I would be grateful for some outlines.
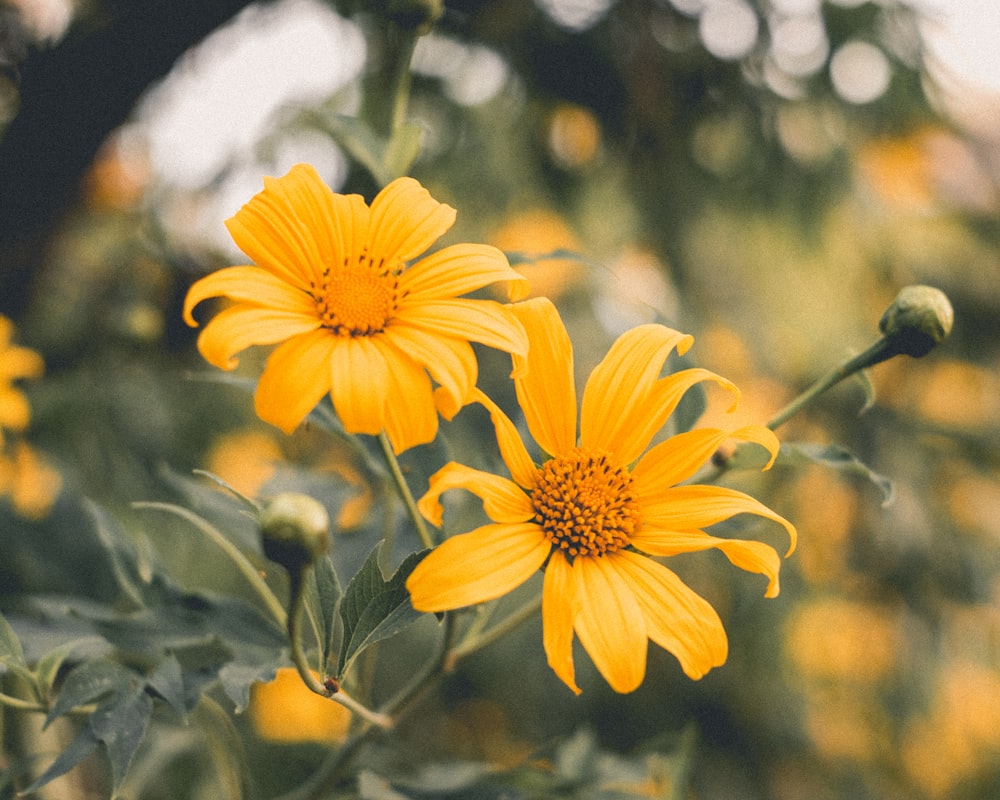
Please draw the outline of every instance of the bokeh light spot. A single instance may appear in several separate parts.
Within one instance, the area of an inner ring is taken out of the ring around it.
[[[863,104],[871,102],[882,96],[888,88],[891,77],[891,69],[888,59],[883,51],[875,45],[864,41],[854,40],[843,45],[834,54],[830,64],[830,75],[834,88],[843,99],[854,104]]]

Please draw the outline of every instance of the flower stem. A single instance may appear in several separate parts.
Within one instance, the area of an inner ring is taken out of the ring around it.
[[[458,661],[496,641],[535,615],[541,607],[542,600],[539,596],[534,598],[509,615],[496,625],[479,634],[472,636],[451,650],[447,657],[446,668],[451,670]]]
[[[302,620],[305,604],[305,579],[311,566],[306,566],[296,574],[290,575],[292,606],[288,615],[287,627],[291,658],[302,681],[313,692],[339,703],[372,725],[385,729],[391,727],[392,721],[388,715],[370,709],[348,695],[338,687],[332,687],[319,681],[310,667],[302,643]]]
[[[774,430],[803,409],[823,393],[841,381],[859,371],[870,367],[896,355],[899,351],[890,337],[882,337],[865,351],[847,360],[828,372],[792,401],[766,424],[769,429]]]
[[[386,434],[384,431],[379,433],[378,438],[380,447],[398,491],[405,505],[423,545],[427,548],[432,548],[434,543],[426,524],[417,507],[416,502],[402,472],[401,468]]]

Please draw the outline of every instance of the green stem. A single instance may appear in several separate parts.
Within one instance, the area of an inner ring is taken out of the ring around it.
[[[310,568],[306,566],[298,573],[290,576],[292,606],[288,616],[287,627],[291,658],[302,681],[313,692],[342,705],[372,725],[383,729],[391,727],[393,721],[387,715],[370,709],[348,695],[339,688],[331,688],[318,680],[311,669],[302,644],[302,620],[305,604],[305,579]]]
[[[542,600],[541,596],[537,596],[509,615],[496,625],[479,634],[470,637],[451,650],[447,659],[447,665],[450,670],[458,661],[498,640],[514,629],[518,627],[537,613],[541,606]]]
[[[276,622],[283,627],[287,625],[287,615],[281,603],[271,589],[262,578],[257,568],[247,559],[245,555],[213,526],[197,515],[182,507],[162,502],[144,501],[133,503],[133,507],[138,508],[159,510],[174,514],[190,522],[202,533],[220,548],[232,561],[262,602]]]
[[[4,693],[0,693],[0,706],[5,706],[22,711],[30,711],[34,712],[47,713],[49,709],[44,704],[36,702],[21,699]]]
[[[398,491],[407,509],[409,515],[425,548],[434,548],[434,543],[426,524],[417,507],[416,502],[403,474],[388,438],[383,430],[378,436],[379,445]]]
[[[823,393],[841,381],[859,371],[872,366],[896,355],[899,351],[891,338],[883,337],[862,353],[849,359],[827,373],[791,402],[766,424],[769,429],[774,430],[803,409]]]

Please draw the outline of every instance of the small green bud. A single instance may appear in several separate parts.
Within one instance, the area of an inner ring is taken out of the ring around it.
[[[285,567],[293,575],[313,563],[327,552],[330,544],[328,513],[323,505],[313,498],[306,495],[288,492],[277,495],[264,509],[259,520],[263,549],[267,558]]]
[[[911,285],[902,289],[881,318],[879,328],[887,339],[891,339],[897,351],[915,357],[922,357],[947,338],[953,326],[954,314],[951,304],[946,295],[937,288],[924,285]]]

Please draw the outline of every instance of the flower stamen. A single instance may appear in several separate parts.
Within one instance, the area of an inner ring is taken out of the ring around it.
[[[339,336],[367,336],[382,331],[395,312],[397,303],[397,281],[394,275],[381,275],[370,269],[355,268],[335,271],[324,270],[320,283],[310,286],[317,312],[324,326]]]
[[[570,556],[598,556],[627,547],[639,521],[639,505],[632,487],[633,479],[625,467],[614,462],[606,452],[576,448],[568,455],[551,459],[539,468],[531,499],[535,512],[534,520],[541,526],[547,538]]]

